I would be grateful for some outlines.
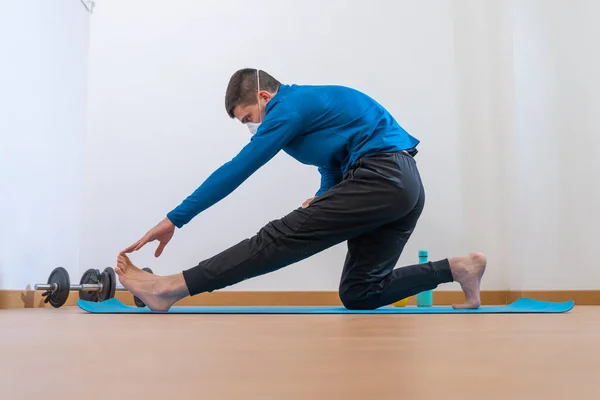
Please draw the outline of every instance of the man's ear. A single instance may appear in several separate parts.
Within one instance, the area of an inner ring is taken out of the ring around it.
[[[271,93],[265,90],[261,90],[259,93],[259,97],[266,101],[266,102],[270,101],[272,97],[273,97]]]

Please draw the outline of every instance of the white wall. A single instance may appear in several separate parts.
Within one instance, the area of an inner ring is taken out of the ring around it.
[[[422,140],[418,160],[427,190],[427,208],[400,264],[414,262],[419,248],[429,249],[432,260],[477,249],[488,254],[490,263],[483,289],[596,289],[600,273],[589,260],[597,259],[600,220],[597,208],[600,192],[596,183],[599,166],[599,58],[595,42],[600,32],[592,17],[600,12],[598,2],[579,0],[569,2],[540,0],[501,1],[453,0],[380,2],[377,6],[359,1],[251,2],[190,1],[144,2],[105,0],[99,2],[92,19],[87,156],[80,270],[113,265],[117,252],[137,239],[200,184],[216,168],[233,157],[249,138],[245,127],[228,119],[223,106],[224,89],[232,72],[246,66],[263,68],[287,83],[325,83],[349,85],[365,91],[383,103],[410,132]],[[209,209],[178,233],[159,261],[152,257],[154,246],[134,255],[134,261],[164,274],[178,272],[254,233],[269,220],[284,215],[314,193],[319,183],[315,169],[300,165],[283,154],[276,157],[226,200]],[[341,245],[276,273],[251,280],[230,289],[297,290],[336,290],[346,245]],[[454,284],[440,289],[457,289]]]
[[[377,8],[366,2],[331,1],[277,2],[214,1],[206,2],[185,1],[159,2],[106,1],[97,3],[91,28],[88,135],[81,268],[113,266],[117,252],[137,239],[198,186],[215,169],[235,155],[250,138],[245,127],[227,117],[223,103],[225,87],[233,71],[245,66],[264,68],[286,83],[345,84],[364,90],[384,104],[410,132],[422,140],[418,161],[427,187],[427,204],[425,213],[402,259],[403,264],[416,262],[418,248],[429,249],[433,259],[444,257],[473,248],[465,243],[461,186],[460,136],[458,130],[454,40],[453,5],[451,1],[417,2],[412,1],[382,2]],[[320,183],[316,169],[303,166],[281,153],[228,198],[208,210],[178,232],[159,261],[153,258],[154,246],[134,255],[134,261],[164,275],[181,271],[251,235],[271,219],[281,217],[313,195]],[[345,243],[321,254],[270,275],[247,281],[230,289],[315,290],[336,290],[345,253]],[[485,283],[494,286],[506,284],[497,275]]]
[[[600,250],[596,242],[600,237],[600,192],[598,181],[600,169],[600,59],[597,42],[600,37],[600,28],[595,18],[600,11],[600,3],[592,0],[560,1],[534,0],[516,1],[512,1],[514,20],[514,62],[516,97],[516,125],[512,139],[514,150],[511,159],[513,179],[511,190],[513,197],[512,212],[506,217],[511,219],[511,242],[507,250],[510,255],[511,287],[517,289],[597,289],[600,282],[600,270],[597,266]]]
[[[81,187],[84,142],[89,14],[79,0],[28,0],[5,0],[0,3],[0,113],[0,208],[1,212],[0,237],[0,289],[21,289],[30,284],[44,282],[52,269],[59,265],[65,266],[71,274],[78,274],[78,262],[80,237]]]
[[[449,183],[456,186],[461,193],[462,231],[460,245],[456,248],[459,253],[475,250],[484,252],[488,256],[489,264],[484,280],[484,288],[508,289],[506,222],[506,203],[510,198],[510,193],[502,189],[510,179],[504,167],[512,146],[505,135],[513,130],[514,98],[512,66],[511,18],[507,4],[502,0],[485,1],[473,0],[453,1],[455,61],[454,91],[456,102],[456,135],[459,146],[454,155],[460,162],[460,174]],[[439,173],[443,167],[432,160],[440,170],[432,184],[438,185],[443,176]],[[435,224],[431,224],[429,235],[437,235]],[[448,210],[441,206],[443,212]]]

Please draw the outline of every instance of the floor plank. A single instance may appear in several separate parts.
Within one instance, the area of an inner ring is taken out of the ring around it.
[[[560,399],[596,396],[600,390],[600,307],[578,305],[571,313],[554,315],[169,315],[94,315],[84,313],[77,308],[0,310],[0,398],[10,400],[49,397],[59,399],[310,399]]]

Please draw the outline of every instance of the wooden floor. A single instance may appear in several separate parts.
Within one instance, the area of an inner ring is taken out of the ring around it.
[[[28,399],[201,399],[467,399],[489,400],[598,398],[600,394],[600,307],[578,306],[568,314],[550,315],[273,315],[87,315],[77,308],[0,310],[0,400]]]

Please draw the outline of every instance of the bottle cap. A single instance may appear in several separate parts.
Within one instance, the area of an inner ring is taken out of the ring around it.
[[[428,251],[426,250],[419,250],[418,255],[420,257],[427,257],[428,255]]]

